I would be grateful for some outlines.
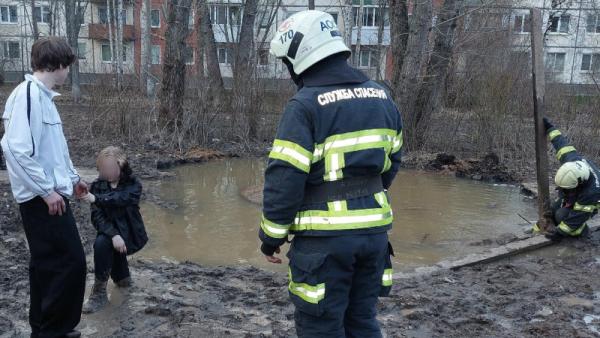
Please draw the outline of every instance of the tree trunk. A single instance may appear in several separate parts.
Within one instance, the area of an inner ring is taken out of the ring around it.
[[[110,0],[106,0],[107,4],[107,27],[109,35],[109,44],[111,60],[111,67],[114,75],[115,74],[116,76],[116,69],[115,56],[114,49],[113,28],[113,24],[112,15],[113,7]],[[117,86],[119,87],[120,86],[117,82]]]
[[[308,0],[308,9],[311,10],[315,10],[315,0]]]
[[[186,46],[186,38],[188,34],[188,23],[191,4],[191,0],[174,0],[168,1],[167,14],[167,27],[165,35],[166,45],[165,55],[163,65],[163,74],[161,96],[160,117],[165,125],[173,127],[178,126],[182,123],[183,111],[183,101],[185,93],[185,79],[186,71],[184,53]]]
[[[64,10],[65,12],[66,28],[67,40],[77,57],[76,61],[70,66],[71,89],[74,102],[79,102],[81,97],[79,65],[79,56],[78,39],[81,27],[80,23],[84,14],[81,9],[80,0],[65,0],[65,6]]]
[[[390,44],[392,59],[392,72],[390,82],[391,87],[394,91],[397,102],[400,103],[399,98],[403,61],[407,54],[407,43],[409,36],[409,26],[408,17],[407,0],[389,0],[390,26]],[[415,16],[419,14],[419,12],[415,12]]]
[[[379,4],[378,9],[379,13],[378,18],[379,19],[377,23],[378,25],[377,46],[376,55],[376,80],[379,81],[383,79],[381,72],[382,66],[381,68],[382,63],[385,64],[385,60],[382,60],[384,46],[383,45],[383,39],[385,24],[385,9],[387,6],[387,0],[381,0]]]
[[[149,75],[150,71],[151,55],[151,20],[150,16],[151,10],[150,0],[142,0],[141,15],[140,14],[141,37],[141,49],[140,72],[140,90],[148,96],[150,96],[150,79]]]
[[[256,138],[257,132],[257,123],[255,106],[253,100],[253,88],[247,85],[250,82],[254,82],[256,66],[255,53],[256,49],[254,43],[255,34],[254,33],[255,20],[257,12],[258,0],[245,0],[241,29],[239,35],[239,41],[235,55],[234,70],[234,94],[236,98],[236,105],[235,110],[242,113],[246,117],[248,124],[248,136],[252,139]]]
[[[364,0],[360,0],[359,7],[357,13],[357,35],[355,48],[354,53],[354,65],[357,67],[361,66],[360,65],[361,42],[362,36],[363,18],[364,4]]]
[[[198,7],[201,23],[200,27],[204,51],[206,56],[207,73],[209,82],[208,84],[212,91],[216,93],[222,93],[224,90],[224,86],[218,59],[218,55],[215,38],[211,21],[209,6],[206,0],[198,0]]]
[[[430,42],[429,38],[432,19],[432,7],[431,2],[415,2],[413,10],[413,14],[409,23],[409,29],[404,50],[402,50],[402,41],[401,32],[397,31],[396,26],[402,27],[402,20],[394,22],[397,24],[390,29],[394,34],[392,38],[392,52],[394,56],[399,55],[394,60],[392,81],[392,85],[396,102],[402,111],[406,112],[404,122],[406,133],[407,145],[412,146],[417,145],[412,138],[417,132],[415,129],[414,108],[416,95],[423,80],[423,69],[428,59],[428,52],[430,49]],[[396,6],[407,6],[405,1],[403,5],[396,2]],[[404,9],[400,7],[400,15]],[[394,42],[400,40],[400,45]]]
[[[343,37],[345,44],[351,49],[352,43],[352,32],[354,25],[352,0],[344,0],[341,11],[342,11],[343,20],[344,24]]]
[[[416,140],[416,146],[421,146],[428,122],[433,114],[443,108],[443,99],[445,95],[446,85],[448,72],[453,50],[454,34],[456,26],[456,19],[459,15],[458,6],[462,2],[459,0],[446,0],[438,17],[438,23],[435,31],[433,51],[427,67],[425,78],[419,91],[415,105],[414,114],[415,119],[414,123]]]
[[[35,41],[40,38],[39,37],[38,23],[35,14],[35,0],[31,0],[30,4],[31,6],[31,16],[32,32],[34,41]],[[41,12],[41,7],[40,10]]]
[[[118,89],[121,90],[123,85],[123,58],[124,54],[123,33],[123,0],[117,0],[118,5],[116,9],[116,15],[117,19],[116,21],[117,25],[116,30],[117,34],[116,41],[117,75]]]
[[[253,54],[255,50],[254,45],[254,26],[258,3],[258,0],[246,0],[245,3],[241,29],[239,35],[239,41],[235,58],[234,71],[235,69],[234,75],[235,83],[244,86],[246,86],[249,79],[252,66]]]

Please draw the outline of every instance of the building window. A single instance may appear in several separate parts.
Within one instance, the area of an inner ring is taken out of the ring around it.
[[[151,64],[156,65],[160,64],[161,62],[161,49],[160,45],[152,45],[151,48]]]
[[[160,12],[160,10],[151,10],[151,27],[154,28],[159,28],[161,23]]]
[[[19,59],[21,56],[20,50],[20,46],[19,42],[13,41],[5,41],[2,43],[3,51],[3,55],[5,59]]]
[[[107,24],[108,22],[108,14],[107,7],[98,7],[98,17],[99,23],[103,24]],[[124,9],[121,13],[122,19],[124,25],[127,24],[127,11],[128,10]],[[115,16],[111,17],[111,20],[116,23],[115,20]]]
[[[584,72],[590,72],[599,73],[600,71],[600,54],[583,54],[582,57],[581,71]]]
[[[549,31],[555,33],[568,33],[569,31],[570,16],[568,15],[558,15],[556,16],[551,16],[549,20],[550,28],[549,26]]]
[[[514,17],[514,21],[513,32],[516,33],[530,33],[531,31],[530,15],[529,14],[526,14],[522,15],[517,15]]]
[[[265,66],[269,64],[269,49],[264,49],[264,48],[258,50],[258,64],[262,66]]]
[[[36,6],[35,8],[34,6],[33,16],[35,21],[39,23],[46,23],[46,24],[51,22],[51,15],[50,8],[47,6]]]
[[[233,61],[231,50],[228,48],[219,48],[218,51],[218,60],[220,64],[222,64],[231,65]]]
[[[362,48],[360,52],[360,56],[358,64],[360,68],[371,68],[375,66],[375,54],[373,50],[369,48],[365,47]]]
[[[241,21],[241,6],[233,6],[215,5],[211,7],[211,21],[213,24],[226,25],[239,25]]]
[[[194,64],[194,51],[192,47],[188,46],[186,46],[184,50],[184,59],[185,63],[189,65]]]
[[[18,21],[17,10],[17,6],[1,6],[0,9],[0,23],[17,23]]]
[[[110,45],[108,44],[103,44],[101,47],[101,51],[102,61],[105,62],[111,62],[111,54]],[[123,62],[127,62],[127,46],[123,45]],[[116,53],[116,47],[112,50]]]
[[[600,15],[594,14],[589,14],[587,17],[587,22],[586,29],[587,33],[600,33]]]
[[[338,22],[338,13],[329,13],[333,18],[335,23],[336,23],[337,26]]]
[[[566,53],[547,53],[546,60],[546,70],[550,72],[559,72],[557,73],[563,72],[564,68],[565,60]]]
[[[363,6],[362,13],[362,27],[378,27],[380,23],[379,24],[381,9],[378,7],[367,7]],[[358,15],[360,7],[353,7],[354,26],[359,26],[359,20]],[[384,8],[383,14],[384,26],[388,26],[389,24],[388,10]]]
[[[86,59],[87,55],[87,43],[85,42],[79,42],[78,45],[78,59]]]

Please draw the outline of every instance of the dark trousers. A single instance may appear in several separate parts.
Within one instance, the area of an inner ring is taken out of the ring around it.
[[[49,216],[48,207],[42,198],[38,197],[30,201],[20,204],[20,211],[30,251],[30,264],[29,268],[30,286],[30,307],[29,318],[32,331],[32,337],[60,337],[73,330],[80,321],[85,289],[86,269],[86,263],[84,251],[72,212],[68,200],[64,199],[68,210],[61,216]]]
[[[130,276],[127,259],[126,255],[118,252],[114,249],[111,238],[103,234],[98,234],[94,244],[94,253],[95,275],[96,279],[102,281],[108,281],[109,275],[115,283]]]
[[[388,239],[387,233],[330,237],[295,237],[290,250],[290,296],[296,308],[295,315],[296,330],[298,337],[352,337],[369,338],[382,336],[376,317],[376,305],[382,289],[382,277],[386,264],[389,260]],[[324,296],[319,301],[319,290],[320,286],[325,288]]]

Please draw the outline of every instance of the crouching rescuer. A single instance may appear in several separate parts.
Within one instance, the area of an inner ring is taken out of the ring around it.
[[[402,142],[402,126],[400,113],[386,90],[346,63],[351,52],[344,43],[331,15],[320,11],[303,11],[292,16],[282,23],[271,43],[271,54],[283,61],[299,90],[285,108],[269,158],[265,179],[263,215],[259,235],[262,242],[261,250],[269,262],[281,263],[278,253],[290,234],[294,235],[289,252],[289,294],[296,308],[295,315],[296,330],[299,337],[382,337],[376,317],[377,297],[388,295],[392,283],[391,250],[387,233],[392,227],[392,209],[386,193],[400,166]]]
[[[544,118],[544,124],[546,133],[556,152],[556,156],[561,165],[555,176],[555,183],[557,187],[559,198],[552,204],[553,219],[556,226],[549,235],[553,237],[563,236],[570,237],[580,236],[587,231],[587,221],[595,215],[600,207],[600,171],[596,164],[580,155],[562,134],[548,119]],[[534,232],[540,232],[541,230],[536,223],[533,228]]]

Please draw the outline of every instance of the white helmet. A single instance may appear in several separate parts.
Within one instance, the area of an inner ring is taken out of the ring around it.
[[[290,62],[293,67],[295,73],[299,75],[311,66],[329,56],[341,52],[351,52],[344,42],[333,18],[330,14],[324,12],[312,10],[308,10],[294,14],[283,22],[279,27],[273,39],[270,44],[270,53],[277,58],[286,59]]]
[[[576,161],[572,162],[568,162],[562,165],[558,170],[555,177],[555,182],[558,187],[565,189],[574,189],[581,183],[589,178],[591,171],[590,166],[584,161]]]

